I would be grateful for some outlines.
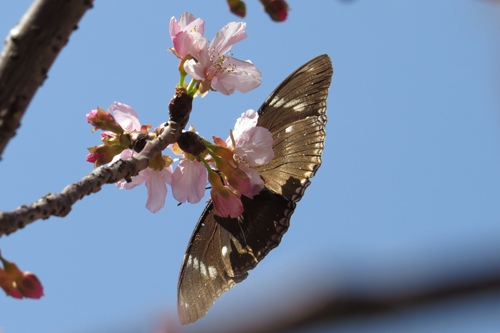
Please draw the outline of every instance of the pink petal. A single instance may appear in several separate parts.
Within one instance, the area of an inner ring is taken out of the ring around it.
[[[18,290],[11,286],[2,286],[4,285],[0,286],[3,288],[7,295],[13,297],[17,299],[22,299],[23,297],[23,296]]]
[[[260,81],[261,77],[262,79],[262,74],[250,60],[243,61],[232,57],[228,56],[226,60],[236,66],[238,70],[251,76]]]
[[[183,28],[183,31],[190,32],[188,33],[196,32],[200,33],[202,36],[204,33],[204,26],[205,22],[201,19],[197,18],[199,19],[195,19],[188,24]],[[181,25],[182,27],[182,23],[181,21]]]
[[[86,118],[88,123],[92,124],[90,120],[91,119],[97,117],[97,109],[93,109],[95,110],[91,110],[91,112],[87,114],[86,113]]]
[[[175,17],[172,17],[170,21],[169,30],[169,32],[172,39],[177,33],[178,33],[182,30],[181,29],[180,25]]]
[[[244,93],[256,88],[261,84],[260,77],[261,79],[261,74],[251,62],[247,61],[242,61],[228,56],[225,62],[225,67],[235,68],[230,72],[223,72],[218,74],[212,81],[212,85],[215,89],[224,94],[227,95],[234,93],[234,89]]]
[[[259,126],[257,126],[246,130],[237,138],[235,138],[235,143],[236,147],[234,149],[235,154],[241,157],[245,157],[250,166],[257,166],[269,163],[274,158],[274,153],[272,148],[273,142],[272,134],[266,129]]]
[[[39,280],[34,274],[29,272],[25,272],[22,279],[21,283],[19,283],[18,287],[21,291],[25,297],[29,298],[40,299],[43,295],[43,287]]]
[[[166,183],[162,177],[161,172],[149,168],[142,170],[147,172],[145,184],[147,188],[148,198],[146,205],[147,209],[154,213],[158,212],[164,205],[167,192],[167,188]]]
[[[126,130],[134,130],[138,131],[142,128],[138,118],[137,113],[129,106],[125,104],[114,102],[114,104],[111,108],[116,121],[120,126]]]
[[[247,35],[245,31],[246,23],[242,22],[231,22],[224,27],[223,27],[213,40],[210,46],[211,49],[215,50],[214,52],[220,55],[225,53],[230,50],[231,46],[247,37]]]
[[[252,128],[256,126],[258,121],[258,114],[255,110],[250,109],[243,113],[242,113],[240,118],[238,118],[235,124],[233,131],[233,135],[236,141],[239,137],[240,137],[242,133],[248,129]]]
[[[184,69],[190,76],[196,80],[205,80],[205,70],[204,66],[200,63],[192,59],[190,59],[184,63]]]
[[[183,203],[187,201],[191,203],[197,203],[202,199],[205,193],[206,180],[207,176],[207,171],[204,165],[197,161],[191,161],[186,159],[181,161],[175,170],[172,176],[172,193],[175,199],[180,202]]]
[[[172,38],[173,45],[175,50],[180,57],[183,58],[188,54],[188,52],[184,46],[186,37],[189,33],[182,31],[180,32],[179,32],[174,36]]]
[[[208,51],[208,45],[209,41],[201,34],[197,32],[193,32],[186,35],[183,40],[184,44],[183,46],[187,51],[190,54],[202,65],[205,67],[211,65],[209,52]]]
[[[184,30],[186,26],[195,20],[195,16],[192,14],[188,12],[186,12],[182,14],[179,19],[179,25],[182,30]]]
[[[222,191],[211,191],[211,197],[215,207],[217,214],[222,217],[228,217],[235,218],[239,216],[243,213],[243,206],[241,201],[239,197],[232,192],[228,190]]]
[[[256,195],[260,193],[264,187],[265,184],[258,171],[241,163],[239,167],[242,170],[247,174],[250,180],[251,188],[250,192],[245,193],[241,193],[252,200],[255,195]]]
[[[171,166],[167,166],[169,167],[166,167],[162,170],[160,172],[162,179],[165,183],[170,185],[172,182],[172,177],[173,171]]]
[[[138,175],[131,177],[131,182],[127,182],[124,178],[114,183],[119,189],[125,189],[129,190],[144,183],[147,177],[147,169],[143,170],[141,170],[138,174]],[[119,159],[125,160],[131,157],[132,157],[133,154],[131,150],[125,150],[120,154],[115,156],[113,159],[110,163],[111,164],[116,163]]]
[[[145,179],[144,180],[144,176],[141,176],[141,175],[142,170],[138,175],[131,178],[132,182],[131,183],[127,182],[124,178],[114,183],[119,189],[131,189],[143,183]],[[114,157],[110,163],[110,165],[116,163],[119,159],[125,160],[131,157],[132,157],[132,151],[128,150],[124,150],[123,152],[118,155],[114,156]]]
[[[186,12],[179,18],[179,23],[175,17],[172,17],[170,23],[170,35],[173,42],[174,48],[178,55],[184,58],[189,53],[185,46],[186,41],[190,34],[196,34],[203,35],[204,31],[204,21],[200,19],[196,19],[193,14]]]
[[[86,161],[93,163],[95,163],[100,157],[104,156],[104,154],[94,153],[89,153],[86,158]]]
[[[128,182],[124,179],[120,180],[114,184],[120,189],[125,189],[130,190],[137,186],[142,185],[147,179],[148,178],[146,168],[145,170],[141,170],[138,174],[138,175],[131,177],[131,181],[129,182]]]

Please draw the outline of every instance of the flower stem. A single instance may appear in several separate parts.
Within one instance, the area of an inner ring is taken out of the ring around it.
[[[181,87],[183,87],[185,78],[186,78],[187,74],[188,73],[181,73],[179,85]]]
[[[199,89],[195,88],[195,85],[197,81],[193,79],[192,79],[188,87],[187,88],[187,92],[190,96],[194,96],[194,95],[197,91]]]

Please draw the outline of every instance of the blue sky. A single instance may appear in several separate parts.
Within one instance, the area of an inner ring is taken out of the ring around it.
[[[283,299],[298,301],[304,293],[350,290],[372,293],[402,290],[451,281],[496,270],[500,267],[500,116],[498,46],[500,5],[488,0],[398,1],[291,1],[289,19],[280,25],[270,21],[256,1],[247,0],[247,39],[232,47],[235,58],[250,59],[263,73],[262,85],[251,93],[223,96],[214,92],[195,100],[190,121],[201,135],[226,137],[238,116],[248,108],[257,109],[270,92],[293,70],[316,55],[329,53],[335,70],[328,102],[327,138],[322,165],[292,217],[291,226],[280,245],[243,282],[217,301],[206,317],[187,331],[217,323],[230,315],[241,322],[256,320],[246,310],[286,308]],[[45,295],[40,301],[0,298],[0,329],[7,333],[40,332],[109,332],[122,327],[145,333],[161,313],[176,319],[176,285],[183,253],[204,204],[178,206],[169,192],[165,208],[155,215],[145,209],[146,190],[143,186],[127,192],[110,185],[77,203],[67,217],[38,221],[16,233],[0,239],[0,248],[4,257],[16,261],[20,268],[35,272],[45,285]],[[2,197],[0,210],[12,210],[83,178],[93,168],[85,159],[88,147],[99,144],[99,134],[91,132],[84,115],[97,106],[105,109],[115,101],[129,104],[138,112],[141,122],[155,126],[167,120],[167,106],[178,80],[177,59],[166,50],[171,46],[168,31],[170,18],[189,11],[206,21],[205,35],[210,38],[227,22],[239,20],[227,10],[225,1],[153,1],[145,2],[96,1],[93,9],[87,12],[49,72],[48,77],[29,106],[16,137],[9,143],[0,163]],[[499,331],[500,294],[487,294],[370,319],[346,321],[317,331],[358,332],[443,332]],[[20,0],[0,4],[0,34],[5,37],[31,3]]]

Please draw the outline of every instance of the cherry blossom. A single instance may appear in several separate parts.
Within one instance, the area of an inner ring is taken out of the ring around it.
[[[200,94],[208,91],[210,87],[226,95],[230,95],[236,90],[245,93],[259,86],[262,74],[249,60],[243,61],[234,58],[226,53],[231,50],[231,46],[247,37],[245,30],[246,25],[244,22],[231,22],[221,29],[209,46],[207,39],[198,33],[189,34],[189,38],[185,38],[185,47],[194,59],[190,59],[184,63],[184,70],[192,77],[196,80],[200,81]]]
[[[172,184],[172,167],[169,165],[158,169],[150,167],[140,171],[137,176],[131,177],[130,183],[123,179],[114,184],[121,189],[125,188],[129,190],[144,183],[147,189],[148,197],[145,207],[153,213],[155,213],[164,207],[166,195],[168,191],[167,184]],[[116,102],[111,107],[114,116],[118,124],[123,128],[130,131],[144,131],[144,126],[141,125],[136,112],[130,106]],[[131,150],[126,149],[114,157],[111,163],[114,163],[120,159],[128,159],[133,155]]]
[[[240,161],[239,168],[246,173],[250,181],[250,190],[246,192],[240,192],[244,195],[250,198],[259,193],[264,188],[264,183],[257,170],[251,168],[269,163],[274,158],[274,153],[272,148],[273,140],[271,133],[266,129],[257,125],[258,119],[258,114],[253,110],[248,110],[237,120],[231,136],[226,140],[225,145],[234,152],[236,159]]]
[[[236,122],[233,133],[234,143],[234,151],[237,156],[244,159],[248,164],[250,166],[260,166],[268,163],[274,158],[274,153],[272,149],[273,141],[271,133],[266,129],[260,126],[256,126],[258,119],[258,114],[253,110],[249,110],[244,113],[241,116]],[[232,141],[230,137],[226,141],[228,146],[232,147]]]
[[[170,35],[174,46],[173,50],[179,58],[184,58],[189,54],[185,47],[185,40],[190,33],[196,32],[203,35],[204,31],[204,26],[205,22],[200,19],[196,19],[192,13],[186,12],[179,18],[179,21],[174,17],[171,18],[170,25]]]
[[[118,181],[114,184],[119,188],[129,190],[144,183],[147,189],[148,199],[146,203],[146,208],[154,214],[164,207],[166,195],[167,195],[168,191],[166,184],[172,184],[172,167],[168,166],[159,171],[149,167],[140,171],[136,176],[131,177],[131,181],[129,183],[124,179]],[[132,155],[132,151],[128,150],[124,150],[121,154],[116,156],[112,163],[116,162],[120,159],[129,159]]]

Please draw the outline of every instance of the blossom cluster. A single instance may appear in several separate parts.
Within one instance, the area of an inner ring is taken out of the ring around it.
[[[170,34],[173,44],[172,52],[180,59],[179,69],[181,73],[180,87],[184,85],[185,76],[189,74],[193,79],[188,88],[188,93],[192,96],[206,93],[210,90],[216,90],[226,95],[230,95],[236,90],[245,93],[259,86],[262,73],[248,60],[244,61],[236,59],[228,53],[233,45],[247,37],[245,30],[246,24],[242,22],[230,22],[219,31],[211,42],[204,36],[204,20],[196,19],[193,14],[186,12],[178,20],[173,16],[170,22]]]
[[[173,154],[183,156],[174,160],[169,155],[159,155],[151,160],[148,168],[141,171],[129,181],[123,179],[117,182],[116,186],[122,189],[131,189],[144,183],[148,190],[147,209],[154,213],[163,208],[168,190],[167,185],[171,185],[173,197],[180,202],[197,203],[204,197],[207,177],[212,187],[211,196],[218,215],[236,217],[242,214],[241,194],[251,198],[262,190],[264,184],[254,167],[269,163],[274,156],[272,148],[273,139],[269,131],[257,125],[258,115],[254,110],[248,110],[237,120],[234,130],[226,140],[213,136],[213,143],[202,139],[206,149],[196,156],[183,151],[178,144],[170,145]],[[120,159],[126,159],[133,156],[134,152],[130,145],[134,141],[129,139],[140,134],[153,137],[157,135],[144,130],[150,126],[141,125],[136,112],[127,105],[116,102],[109,109],[108,114],[103,111],[107,119],[112,119],[113,126],[96,125],[100,109],[87,113],[87,120],[97,128],[112,128],[116,132],[108,131],[102,134],[103,145],[90,148],[87,161],[101,165],[99,161],[108,161],[113,164]],[[98,148],[107,146],[110,139],[118,148],[112,149]],[[115,152],[114,156],[103,154],[101,150]],[[179,162],[174,171],[172,167],[173,161]],[[188,131],[195,132],[192,126]],[[122,139],[126,135],[128,139]]]
[[[241,195],[251,198],[262,190],[264,183],[255,167],[269,163],[274,156],[272,148],[273,141],[271,133],[267,129],[257,126],[258,114],[252,109],[241,115],[227,140],[216,137],[210,142],[198,136],[193,127],[180,135],[188,141],[182,140],[170,146],[173,153],[182,157],[173,159],[169,156],[159,153],[150,160],[149,167],[127,181],[123,179],[115,184],[120,188],[131,189],[145,182],[149,196],[145,207],[152,212],[158,212],[164,206],[168,184],[172,189],[173,197],[180,202],[197,203],[204,197],[207,179],[211,185],[211,195],[217,215],[225,217],[236,217],[242,214],[243,210]],[[260,85],[261,72],[249,61],[241,61],[229,55],[232,45],[246,38],[244,22],[232,22],[223,27],[211,42],[203,36],[205,25],[204,21],[186,12],[178,20],[173,16],[170,22],[170,34],[174,48],[169,49],[180,59],[179,69],[181,77],[176,93],[185,101],[185,95],[191,99],[198,95],[203,95],[212,89],[226,95],[232,94],[236,90],[243,92],[250,91]],[[156,138],[159,134],[160,128],[151,133],[151,126],[141,125],[137,114],[130,106],[116,102],[106,112],[99,108],[87,114],[87,121],[97,129],[103,130],[101,138],[103,144],[89,148],[87,159],[96,167],[126,159],[141,151],[146,141]],[[182,121],[189,118],[190,108],[179,113],[173,98],[169,107],[170,113]],[[192,139],[198,144],[196,149],[192,149],[187,142]],[[183,82],[188,74],[193,78],[189,86]],[[177,163],[174,170],[173,163]]]
[[[32,272],[22,272],[15,263],[5,260],[0,254],[0,260],[3,265],[3,269],[0,267],[0,286],[5,292],[9,296],[20,299],[24,297],[38,299],[43,296],[43,287],[37,277]]]

